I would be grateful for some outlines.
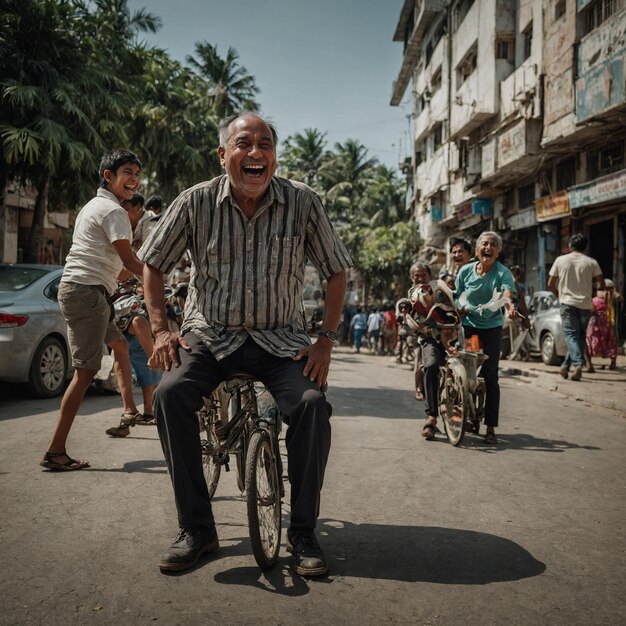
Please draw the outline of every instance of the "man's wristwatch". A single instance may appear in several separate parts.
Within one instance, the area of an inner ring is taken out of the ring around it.
[[[336,331],[333,330],[330,330],[326,331],[320,332],[319,336],[327,338],[332,344],[336,343],[338,337]]]

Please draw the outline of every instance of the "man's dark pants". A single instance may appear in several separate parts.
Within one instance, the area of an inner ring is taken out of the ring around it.
[[[317,385],[302,374],[307,359],[296,361],[271,355],[260,347],[250,338],[232,354],[218,361],[196,335],[188,332],[184,337],[191,347],[191,351],[179,350],[181,366],[165,372],[155,392],[154,405],[159,434],[173,486],[180,527],[213,526],[214,520],[203,469],[197,412],[202,406],[204,400],[221,382],[237,374],[245,373],[255,377],[267,387],[275,399],[288,424],[286,443],[288,455],[288,474],[291,486],[291,519],[290,530],[313,531],[319,512],[320,493],[331,442],[330,418],[332,409]]]
[[[480,376],[484,379],[486,391],[485,402],[485,415],[484,422],[487,427],[497,427],[499,422],[500,392],[498,370],[501,347],[502,327],[482,329],[467,326],[463,326],[465,337],[469,338],[473,335],[478,335],[482,350],[489,357],[483,364],[480,370]]]
[[[420,336],[418,340],[421,346],[422,360],[424,383],[425,405],[425,413],[429,416],[438,417],[438,404],[439,372],[440,368],[445,362],[445,351],[441,343],[430,337]]]

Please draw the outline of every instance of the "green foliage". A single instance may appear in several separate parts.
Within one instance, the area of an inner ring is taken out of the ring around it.
[[[393,171],[368,156],[366,148],[355,139],[336,144],[333,151],[326,150],[325,134],[316,129],[305,129],[304,133],[289,136],[284,142],[280,160],[281,174],[309,184],[322,197],[335,227],[351,254],[355,268],[365,281],[372,296],[381,301],[393,298],[395,284],[405,285],[408,268],[416,257],[418,248],[415,226],[404,205],[405,187]]]
[[[187,55],[187,62],[200,78],[205,80],[206,87],[202,96],[205,108],[211,111],[219,120],[236,112],[249,111],[256,111],[259,107],[255,99],[259,92],[254,79],[238,61],[239,57],[235,49],[229,46],[225,59],[219,56],[217,47],[207,42],[198,42],[195,47],[196,57]]]

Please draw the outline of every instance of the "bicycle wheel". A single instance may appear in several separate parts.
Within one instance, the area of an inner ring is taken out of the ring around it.
[[[272,450],[272,444],[269,433],[265,430],[257,430],[252,435],[249,442],[246,464],[246,494],[248,518],[250,537],[254,555],[258,565],[263,569],[271,567],[277,561],[280,545],[282,520],[281,515],[280,477],[278,471],[278,465]]]
[[[214,408],[208,416],[200,415],[200,433],[203,470],[209,493],[209,497],[212,498],[216,491],[220,476],[221,470],[221,465],[215,463],[215,457],[216,453],[219,448],[219,441],[215,435],[212,427],[214,414]]]
[[[462,441],[465,431],[465,419],[468,397],[463,365],[459,362],[450,360],[440,371],[439,413],[443,421],[445,432],[450,443],[454,446],[458,446]]]

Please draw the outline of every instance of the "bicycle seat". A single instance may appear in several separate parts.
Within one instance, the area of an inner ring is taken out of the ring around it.
[[[240,380],[246,382],[255,382],[259,379],[251,375],[243,372],[238,372],[240,373],[236,373],[225,381],[223,382],[231,382]]]

